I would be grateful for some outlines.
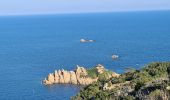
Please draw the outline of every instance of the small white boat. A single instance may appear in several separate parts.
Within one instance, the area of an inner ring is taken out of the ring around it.
[[[94,40],[90,40],[80,39],[80,42],[94,42]]]
[[[113,55],[111,56],[114,61],[116,59],[120,57],[117,55]]]

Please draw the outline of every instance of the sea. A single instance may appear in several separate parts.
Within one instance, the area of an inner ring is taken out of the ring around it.
[[[67,84],[57,84],[49,86],[42,85],[42,81],[48,74],[53,72],[58,69],[72,70],[76,69],[76,65],[84,66],[86,68],[91,68],[98,64],[102,64],[108,69],[120,73],[125,72],[127,68],[131,68],[140,69],[150,63],[155,62],[164,61],[162,62],[170,61],[170,11],[143,11],[137,12],[123,12],[101,13],[68,14],[33,15],[13,16],[0,16],[0,92],[0,100],[69,100],[71,96],[75,96],[82,87],[82,86],[71,85]],[[88,39],[95,40],[95,42],[87,43],[81,43],[79,39]],[[119,58],[114,60],[110,56],[118,54]]]

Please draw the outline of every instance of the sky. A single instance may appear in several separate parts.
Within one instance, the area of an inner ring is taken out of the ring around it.
[[[170,0],[0,0],[0,15],[18,15],[37,14],[48,14],[67,13],[80,13],[99,12],[111,12],[128,11],[132,11],[159,10],[170,10]]]

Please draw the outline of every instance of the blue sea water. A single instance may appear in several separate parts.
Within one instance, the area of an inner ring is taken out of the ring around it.
[[[170,61],[170,11],[159,11],[155,12],[132,12],[110,13],[82,14],[45,15],[29,16],[1,16],[0,19],[0,90],[0,100],[67,100],[79,91],[80,87],[72,85],[63,85],[59,84],[50,86],[44,86],[41,82],[48,74],[56,69],[60,69],[63,68],[67,70],[71,70],[75,68],[76,65],[81,65],[89,68],[97,64],[103,64],[106,68],[117,72],[122,73],[126,67],[140,68],[148,63],[158,61]],[[81,38],[97,40],[93,43],[80,43],[79,41]],[[112,60],[111,57],[112,53],[121,56],[116,60]]]

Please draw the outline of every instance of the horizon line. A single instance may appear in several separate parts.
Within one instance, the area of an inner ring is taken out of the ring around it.
[[[5,14],[7,15],[3,14],[5,15],[1,14],[3,15],[0,14],[0,17],[8,17],[12,16],[10,17],[15,16],[35,16],[50,15],[69,15],[84,14],[93,14],[108,13],[126,13],[130,12],[128,13],[133,12],[150,12],[165,11],[170,11],[170,9],[161,9],[157,10],[159,9],[156,9],[152,10],[127,10],[113,11],[100,11],[102,12],[98,11],[84,12],[68,12],[58,13],[54,12],[46,13],[32,13],[18,14],[20,13],[16,14]]]

